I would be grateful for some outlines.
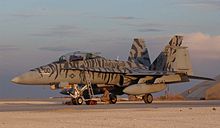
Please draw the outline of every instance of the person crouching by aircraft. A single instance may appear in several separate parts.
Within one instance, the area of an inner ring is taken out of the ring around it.
[[[105,88],[103,88],[104,93],[102,97],[101,95],[101,98],[100,98],[102,102],[105,102],[105,104],[109,104],[110,97],[109,96],[109,91]]]

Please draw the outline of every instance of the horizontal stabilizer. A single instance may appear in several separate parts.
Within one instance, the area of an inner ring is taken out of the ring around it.
[[[130,76],[134,76],[138,77],[149,76],[158,76],[169,75],[173,75],[177,73],[173,72],[161,71],[144,71],[142,72],[132,72],[125,75]]]
[[[195,76],[187,76],[191,79],[194,79],[203,80],[216,81],[215,79],[205,77]]]

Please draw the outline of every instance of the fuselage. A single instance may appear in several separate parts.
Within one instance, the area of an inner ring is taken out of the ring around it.
[[[62,82],[67,82],[71,84],[87,84],[88,82],[92,84],[98,84],[115,85],[119,85],[121,84],[123,78],[123,83],[125,85],[130,83],[132,79],[125,79],[122,75],[123,73],[127,73],[131,72],[131,70],[136,68],[146,70],[146,66],[128,61],[109,60],[103,57],[95,57],[95,58],[72,60],[66,61],[68,60],[60,60],[31,70],[19,76],[15,77],[12,81],[19,84],[34,85],[51,85],[58,84]],[[89,71],[85,69],[89,69],[87,68],[94,69],[96,70],[94,71]],[[105,70],[109,70],[107,69],[112,70],[107,72],[106,74]],[[68,70],[70,69],[75,69],[73,70]]]

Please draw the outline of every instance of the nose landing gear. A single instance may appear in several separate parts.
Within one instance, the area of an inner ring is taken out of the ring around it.
[[[82,97],[78,97],[76,98],[72,98],[71,100],[73,105],[82,105],[84,100],[83,99]]]

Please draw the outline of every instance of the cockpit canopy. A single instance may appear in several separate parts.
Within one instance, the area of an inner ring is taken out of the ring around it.
[[[69,61],[69,62],[73,61],[86,60],[91,59],[100,58],[99,54],[101,53],[96,53],[86,52],[76,51],[78,52],[74,52],[68,53],[64,55],[63,55],[59,58],[59,62],[65,61]]]

